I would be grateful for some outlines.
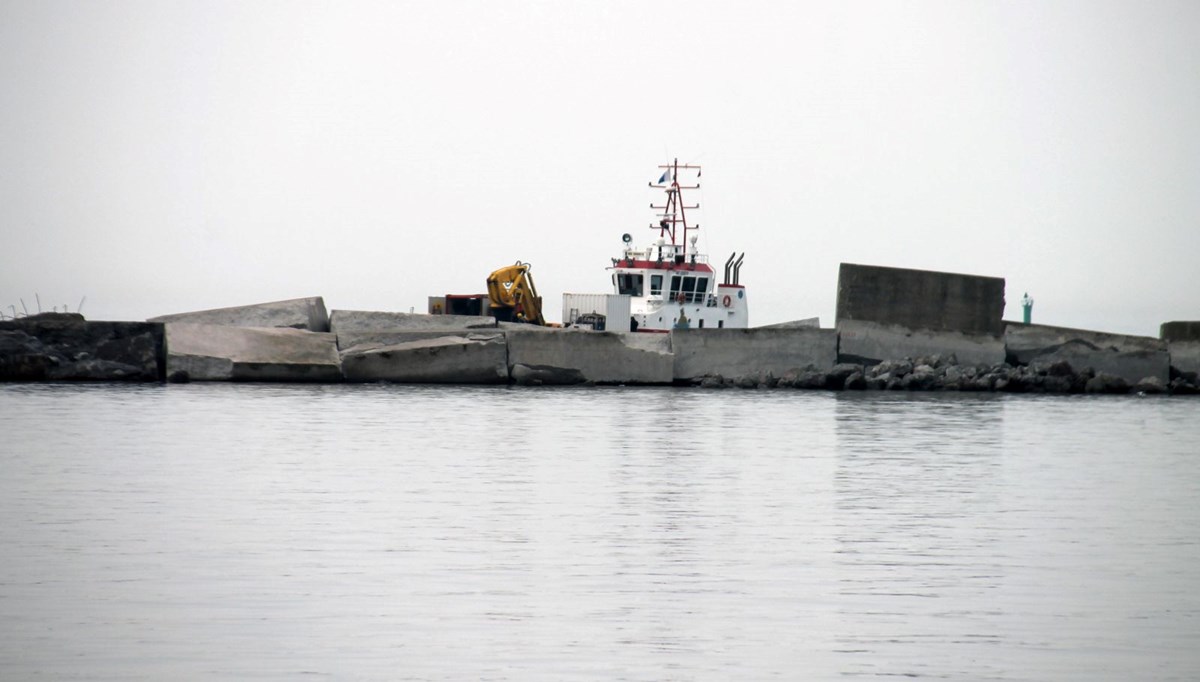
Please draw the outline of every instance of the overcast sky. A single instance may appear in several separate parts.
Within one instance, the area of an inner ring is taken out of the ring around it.
[[[1192,2],[566,2],[69,2],[0,0],[0,306],[78,307],[91,319],[135,320],[167,313],[318,295],[333,309],[424,311],[428,295],[484,292],[487,273],[517,260],[531,262],[550,319],[559,319],[562,292],[606,292],[622,232],[648,244],[656,166],[672,158],[703,164],[700,247],[719,265],[732,251],[747,252],[742,272],[754,325],[818,316],[833,325],[839,262],[993,275],[1007,279],[1007,319],[1020,319],[1022,293],[1035,297],[1035,322],[1156,336],[1161,321],[1200,318],[1200,3]]]

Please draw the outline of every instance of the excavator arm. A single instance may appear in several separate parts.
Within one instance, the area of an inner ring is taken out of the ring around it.
[[[499,321],[525,322],[545,326],[545,321],[542,314],[542,301],[533,282],[529,264],[518,261],[514,265],[501,268],[490,274],[487,279],[490,312]]]

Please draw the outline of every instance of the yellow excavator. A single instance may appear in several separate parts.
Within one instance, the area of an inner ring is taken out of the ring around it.
[[[530,264],[517,261],[514,265],[503,267],[491,273],[487,279],[490,314],[498,321],[522,322],[546,326],[542,313],[542,299],[537,293],[530,271]]]

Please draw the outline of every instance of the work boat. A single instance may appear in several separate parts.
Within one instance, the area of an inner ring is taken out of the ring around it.
[[[623,234],[623,257],[612,259],[613,283],[617,294],[629,296],[633,330],[643,332],[664,332],[677,328],[748,328],[748,308],[745,288],[738,281],[744,254],[733,253],[725,263],[721,283],[717,285],[715,272],[706,255],[698,253],[697,247],[699,224],[689,224],[687,211],[699,209],[699,204],[685,205],[683,191],[700,189],[701,166],[675,162],[658,167],[663,172],[658,181],[649,183],[650,187],[665,190],[666,198],[662,206],[651,204],[657,220],[649,228],[658,232],[657,239],[648,247],[634,247],[631,234]],[[680,184],[681,173],[694,178],[693,184]]]

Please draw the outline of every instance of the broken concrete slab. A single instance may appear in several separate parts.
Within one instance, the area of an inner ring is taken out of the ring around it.
[[[310,297],[241,306],[180,313],[149,318],[148,322],[201,324],[263,328],[289,328],[320,332],[330,332],[329,320],[322,297]]]
[[[1090,367],[1097,373],[1104,373],[1120,378],[1131,386],[1147,378],[1154,378],[1165,385],[1169,380],[1170,357],[1166,343],[1162,339],[1051,326],[1011,322],[1006,325],[1005,340],[1007,361],[1014,365],[1028,365],[1035,362],[1048,363],[1065,360],[1077,371]]]
[[[837,361],[837,335],[834,330],[803,327],[789,328],[762,328],[745,329],[674,329],[670,334],[674,357],[673,375],[676,380],[695,380],[706,376],[745,377],[771,375],[779,378],[790,371],[803,369],[810,366],[820,370],[829,370]]]
[[[669,350],[669,340],[663,335],[639,334],[577,330],[511,329],[507,329],[509,373],[515,382],[526,384],[670,384],[673,380],[673,357]]]
[[[466,332],[455,334],[431,332],[392,332],[389,343],[377,344],[363,343],[341,354],[342,371],[346,381],[357,382],[440,383],[445,384],[484,384],[507,383],[509,379],[506,344],[504,334],[499,332]]]
[[[334,310],[330,319],[330,329],[338,338],[338,349],[343,352],[361,347],[390,345],[418,340],[408,335],[418,332],[438,336],[451,332],[496,329],[496,320],[490,317],[458,315],[438,315],[369,311]]]
[[[341,380],[340,360],[336,347],[336,338],[333,334],[286,328],[260,328],[176,322],[166,324],[167,374],[169,380],[316,382],[335,382]]]
[[[953,353],[960,365],[997,365],[1005,361],[1005,348],[1003,339],[984,333],[972,333],[949,331],[917,330],[897,325],[891,325],[855,320],[841,320],[838,324],[838,355],[841,361],[869,365],[874,365],[885,361],[936,355],[948,356]]]

